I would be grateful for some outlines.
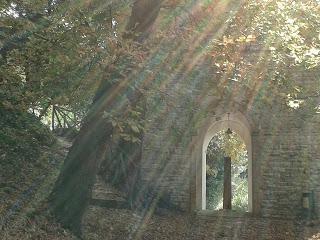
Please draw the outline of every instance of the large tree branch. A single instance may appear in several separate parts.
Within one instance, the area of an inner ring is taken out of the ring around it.
[[[125,38],[132,38],[137,41],[141,42],[146,38],[147,38],[150,32],[152,26],[158,16],[163,0],[136,0],[134,3],[129,21],[126,28],[126,32],[124,35]]]

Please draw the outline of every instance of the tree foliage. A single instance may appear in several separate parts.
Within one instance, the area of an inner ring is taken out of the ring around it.
[[[230,80],[253,89],[259,86],[266,86],[273,94],[264,96],[266,102],[272,102],[271,98],[277,97],[288,103],[288,106],[294,106],[293,102],[302,106],[307,106],[314,112],[314,108],[318,103],[313,100],[319,96],[319,79],[312,83],[305,81],[297,81],[292,74],[292,70],[298,70],[306,72],[311,71],[319,71],[320,41],[319,22],[320,10],[318,1],[273,1],[267,0],[265,1],[244,1],[237,13],[231,17],[229,26],[221,39],[213,42],[207,47],[213,59],[215,65],[220,72],[228,74]],[[255,51],[260,51],[260,53],[254,60],[246,54],[246,49],[252,49]],[[302,98],[303,102],[299,102]]]
[[[16,110],[20,109],[24,111],[31,109],[38,110],[42,116],[46,114],[48,106],[55,105],[65,106],[76,111],[86,109],[91,102],[94,94],[100,82],[107,77],[106,73],[116,60],[120,49],[118,31],[117,17],[119,4],[105,4],[98,1],[92,1],[88,3],[67,3],[63,1],[38,1],[34,3],[26,1],[20,2],[8,1],[2,6],[1,13],[2,20],[1,51],[2,55],[1,76],[1,100],[2,107]]]
[[[45,0],[31,1],[4,0],[0,4],[0,109],[1,119],[7,113],[31,113],[43,119],[49,116],[50,107],[56,105],[65,107],[85,117],[79,136],[69,154],[56,187],[55,211],[65,225],[75,217],[76,224],[70,226],[78,229],[81,212],[76,207],[81,209],[85,206],[98,167],[103,160],[110,165],[119,178],[117,182],[134,182],[128,175],[129,168],[124,171],[122,166],[139,158],[145,113],[145,99],[154,94],[161,95],[165,84],[159,83],[159,88],[151,88],[160,75],[167,80],[179,72],[192,76],[194,63],[207,60],[219,76],[214,80],[217,94],[224,94],[232,90],[229,86],[235,83],[257,93],[263,90],[265,94],[260,94],[264,103],[273,104],[272,99],[277,98],[293,108],[305,107],[312,115],[319,103],[317,98],[320,94],[319,81],[310,85],[292,80],[290,73],[293,68],[299,68],[303,71],[319,71],[320,51],[320,9],[318,1],[274,0],[252,1],[176,0],[172,1],[152,0],[125,1],[102,1],[98,0],[84,1]],[[236,156],[235,150],[242,146],[231,139],[230,154]],[[106,151],[112,150],[110,146],[114,146],[112,158],[119,162],[109,162]],[[254,58],[246,53],[252,48],[257,49],[259,56]],[[5,136],[6,146],[16,143]],[[25,125],[28,131],[35,131],[31,125]],[[82,186],[77,188],[77,181],[83,181]],[[70,202],[75,206],[67,210]],[[14,120],[19,125],[21,120]]]
[[[1,93],[1,107],[14,110],[36,110],[38,115],[44,116],[52,105],[60,105],[76,111],[86,112],[101,81],[115,81],[122,76],[110,76],[110,72],[117,72],[121,75],[128,74],[124,68],[130,68],[118,57],[126,54],[132,57],[130,69],[138,69],[144,58],[140,48],[122,39],[123,35],[128,37],[132,31],[149,31],[150,25],[156,18],[149,19],[144,26],[125,25],[130,9],[129,1],[119,1],[118,3],[95,1],[72,3],[61,1],[48,1],[42,0],[37,2],[21,1],[5,1],[0,5],[1,23]],[[288,79],[288,67],[301,67],[306,70],[319,68],[320,39],[319,34],[319,4],[316,0],[304,1],[247,1],[240,2],[230,15],[223,34],[220,38],[212,38],[208,41],[201,41],[195,49],[202,49],[205,54],[212,57],[212,63],[218,72],[228,76],[229,80],[243,84],[254,89],[263,79],[268,68],[256,68],[242,50],[249,46],[256,45],[268,52],[257,59],[257,63],[269,62],[272,66],[273,72],[268,74],[274,78],[269,82],[270,88],[277,89],[278,95],[288,102],[299,103],[299,100],[312,102],[313,97],[319,95],[319,89],[312,88]],[[215,9],[224,8],[234,3],[218,3],[214,1],[181,1],[153,1],[141,11],[154,11],[156,17],[160,7],[164,9],[159,16],[148,44],[149,49],[158,47],[160,40],[162,45],[181,42],[186,46],[193,45],[196,39],[209,26],[219,21],[210,19],[211,14]],[[141,22],[144,14],[130,16],[133,22]],[[254,69],[255,77],[251,76]],[[142,7],[135,5],[137,9]]]

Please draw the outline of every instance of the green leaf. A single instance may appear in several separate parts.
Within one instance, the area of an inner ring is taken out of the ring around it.
[[[139,128],[135,125],[131,125],[131,129],[136,133],[140,133],[140,132]]]

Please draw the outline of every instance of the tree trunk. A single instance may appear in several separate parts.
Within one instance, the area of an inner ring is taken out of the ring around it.
[[[124,35],[124,37],[133,39],[140,42],[144,40],[149,34],[151,30],[151,28],[156,19],[158,15],[160,10],[161,4],[164,0],[136,0],[133,6],[132,11],[128,24],[126,28],[126,32]]]
[[[230,209],[232,208],[231,203],[232,197],[231,178],[231,158],[229,157],[225,157],[224,160],[224,183],[223,202],[223,209]]]
[[[110,83],[110,81],[104,81],[99,88],[94,99],[94,102],[84,122],[85,122],[72,146],[50,197],[52,212],[63,225],[71,230],[79,236],[81,233],[81,220],[86,207],[88,204],[94,182],[95,177],[98,172],[99,166],[102,160],[105,159],[108,147],[110,145],[113,128],[103,117],[104,111],[108,111],[117,105],[116,99],[119,95],[123,95],[127,92],[130,79],[125,79],[116,83]],[[149,29],[159,13],[160,5],[161,0],[137,0],[134,4],[127,29],[132,30],[136,33],[131,36],[144,36],[139,38],[139,40],[143,39]],[[134,97],[130,99],[132,105],[136,104],[141,96],[134,91]],[[118,112],[126,112],[123,106]],[[135,153],[135,156],[141,156]],[[114,96],[115,91],[117,96]]]

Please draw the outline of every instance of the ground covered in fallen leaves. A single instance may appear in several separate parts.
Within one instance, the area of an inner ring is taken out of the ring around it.
[[[118,209],[95,206],[91,205],[87,210],[83,219],[82,228],[82,240],[120,240],[131,239],[152,240],[156,239],[163,240],[199,240],[205,239],[266,240],[320,240],[320,224],[316,221],[306,223],[294,221],[262,218],[254,218],[244,214],[232,214],[220,212],[203,214],[190,214],[162,209],[158,209],[154,212],[139,212],[127,209]],[[47,212],[47,199],[51,191],[64,159],[71,144],[64,139],[60,139],[56,147],[45,149],[42,154],[39,165],[27,166],[17,171],[16,176],[11,176],[0,170],[3,179],[1,191],[0,206],[0,240],[44,239],[42,240],[72,240],[78,238],[58,224]],[[97,190],[93,196],[98,199],[102,198],[121,199],[120,193],[108,186],[98,181]]]
[[[51,147],[43,148],[40,157],[31,161],[26,161],[19,159],[12,163],[11,171],[8,166],[0,169],[1,178],[0,199],[0,240],[46,239],[51,240],[56,239],[67,240],[76,238],[71,233],[61,227],[47,212],[47,205],[46,201],[51,191],[59,173],[60,168],[71,144],[64,139],[60,138],[56,144]]]
[[[164,210],[151,216],[137,213],[130,210],[120,209],[108,209],[92,206],[88,209],[83,222],[83,234],[84,238],[89,240],[100,239],[114,239],[118,240],[127,239],[137,239],[150,240],[155,239],[164,240],[168,239],[177,240],[203,240],[207,239],[214,240],[214,239],[257,240],[265,239],[272,240],[285,240],[320,239],[320,227],[314,222],[311,226],[307,226],[302,222],[275,219],[259,218],[255,218],[243,215],[237,216],[229,216],[218,214],[194,215]]]

